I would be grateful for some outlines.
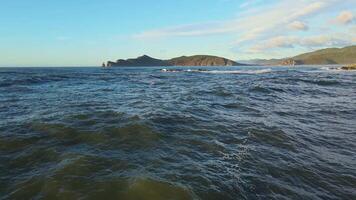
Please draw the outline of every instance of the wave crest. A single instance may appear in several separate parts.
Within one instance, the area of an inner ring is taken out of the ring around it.
[[[185,70],[175,69],[162,69],[161,72],[172,72],[170,73],[177,72],[188,72],[201,73],[218,74],[259,74],[268,73],[272,72],[272,69],[267,69],[249,70],[214,70],[196,69],[189,69]]]
[[[204,73],[221,74],[259,74],[268,73],[272,71],[271,69],[261,69],[259,70],[230,70],[232,71],[228,70],[223,71],[219,70],[205,71],[202,72]]]

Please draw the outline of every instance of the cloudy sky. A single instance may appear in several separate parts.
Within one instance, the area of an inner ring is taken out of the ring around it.
[[[0,8],[0,66],[90,66],[97,65],[106,60],[115,60],[119,58],[136,57],[143,54],[147,54],[158,58],[167,58],[184,55],[209,54],[227,57],[235,60],[259,58],[277,58],[291,56],[308,51],[329,47],[340,47],[356,44],[356,0],[176,0],[108,0],[104,1],[94,0],[46,0],[2,0]]]

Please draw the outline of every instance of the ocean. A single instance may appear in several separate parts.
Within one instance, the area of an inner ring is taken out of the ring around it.
[[[304,66],[300,67],[203,67],[168,67],[165,71],[160,67],[101,68],[0,68],[0,199],[86,199],[161,200],[200,199],[205,200],[272,199],[356,199],[356,72],[337,71],[326,67]]]

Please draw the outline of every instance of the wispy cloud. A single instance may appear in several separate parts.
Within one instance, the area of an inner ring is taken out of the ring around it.
[[[300,30],[305,31],[309,29],[307,25],[303,22],[299,21],[295,21],[291,23],[287,26],[291,29],[294,30]]]
[[[289,0],[277,1],[273,4],[269,5],[263,4],[264,5],[249,7],[259,1],[248,0],[239,7],[247,8],[234,19],[222,21],[214,21],[197,24],[192,24],[169,27],[155,30],[144,31],[134,35],[134,39],[157,39],[173,37],[189,37],[219,35],[227,35],[236,38],[228,44],[233,49],[239,48],[239,52],[259,52],[267,49],[280,48],[292,48],[297,46],[306,48],[321,47],[336,45],[337,46],[351,44],[355,39],[347,33],[335,33],[333,27],[324,32],[320,33],[314,30],[320,30],[327,22],[331,20],[332,16],[324,21],[317,23],[308,23],[319,16],[329,12],[335,12],[342,6],[353,6],[356,0],[351,0],[347,1],[341,0]],[[354,16],[351,11],[345,11],[340,13],[341,10],[339,10],[340,15],[337,18],[337,22],[343,24],[349,24],[354,20]],[[308,31],[309,36],[301,36],[293,32],[300,31]],[[319,24],[324,22],[324,25]]]
[[[245,2],[240,5],[240,8],[245,9],[243,8],[247,8],[254,5],[258,4],[260,1],[261,0],[245,0]]]
[[[334,21],[335,23],[342,24],[351,24],[349,23],[353,22],[354,18],[354,16],[352,12],[350,11],[342,11],[337,17]]]
[[[321,47],[328,47],[343,46],[350,45],[354,42],[355,38],[351,35],[346,36],[343,34],[337,33],[339,34],[326,35],[308,36],[304,37],[290,36],[280,36],[272,38],[262,41],[258,44],[252,46],[246,51],[252,53],[259,53],[263,52],[267,50],[273,50],[277,48],[287,48],[302,47],[306,48]]]
[[[206,23],[196,24],[192,24],[179,26],[169,27],[156,30],[153,30],[147,31],[137,34],[134,35],[134,38],[140,39],[161,38],[166,37],[183,36],[181,37],[188,36],[196,36],[209,35],[225,33],[230,31],[224,25],[219,22],[208,22]]]
[[[177,36],[201,36],[215,34],[242,33],[242,38],[252,39],[252,36],[256,36],[277,26],[285,25],[285,26],[294,21],[299,19],[316,13],[327,6],[331,6],[329,2],[309,1],[295,1],[285,0],[287,1],[282,1],[273,6],[264,6],[260,8],[249,11],[246,11],[235,19],[225,21],[209,22],[198,24],[191,24],[146,31],[134,35],[135,38],[145,39],[152,38],[172,37]]]

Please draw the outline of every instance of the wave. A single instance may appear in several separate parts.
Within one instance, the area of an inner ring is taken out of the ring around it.
[[[323,71],[329,71],[333,72],[338,71],[346,71],[344,70],[340,67],[321,67],[320,69]]]
[[[220,74],[258,74],[269,73],[273,71],[270,69],[262,69],[260,70],[232,70],[224,71],[220,70],[204,71],[200,71],[203,73]]]
[[[342,67],[333,66],[325,67],[327,66],[323,67],[313,70],[303,70],[300,72],[311,73],[317,73],[328,72],[332,73],[337,72],[335,73],[344,72],[355,72],[352,70],[346,70],[342,69]]]
[[[7,87],[23,85],[29,86],[27,85],[43,84],[53,82],[59,82],[65,80],[70,77],[59,75],[54,75],[56,76],[50,75],[46,76],[48,75],[35,76],[31,77],[29,74],[30,77],[18,76],[5,79],[0,79],[0,87]]]
[[[272,69],[268,69],[252,70],[214,70],[196,69],[181,70],[179,69],[162,69],[161,72],[168,72],[172,73],[183,72],[188,72],[201,73],[218,74],[260,74],[272,72]]]

